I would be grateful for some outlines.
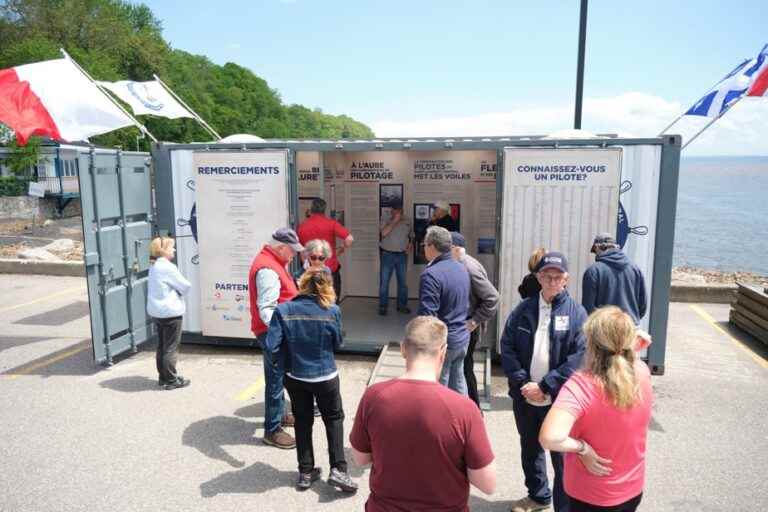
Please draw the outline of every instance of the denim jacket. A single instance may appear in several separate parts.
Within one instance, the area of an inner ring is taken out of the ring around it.
[[[298,378],[316,378],[325,376],[337,371],[333,352],[342,345],[341,313],[338,305],[332,305],[327,309],[320,306],[314,296],[300,295],[292,300],[278,305],[271,320],[264,347],[271,353],[271,359],[278,370],[289,373]]]

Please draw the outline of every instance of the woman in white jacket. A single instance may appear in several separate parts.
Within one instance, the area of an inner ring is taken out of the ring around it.
[[[149,272],[147,313],[156,320],[158,331],[158,341],[156,358],[157,370],[159,374],[158,384],[167,390],[188,386],[191,382],[177,373],[176,367],[178,347],[181,339],[182,327],[182,318],[185,312],[185,304],[182,296],[187,293],[191,285],[171,261],[175,254],[175,243],[172,238],[158,237],[153,239],[150,245],[150,256],[154,261]]]

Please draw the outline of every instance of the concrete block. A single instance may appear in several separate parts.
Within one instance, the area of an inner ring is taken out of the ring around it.
[[[678,283],[672,283],[670,291],[670,302],[714,303],[731,304],[737,297],[737,286],[734,284],[700,284]]]
[[[85,276],[85,268],[83,262],[59,261],[54,262],[14,259],[0,259],[0,274],[25,274],[80,277]]]

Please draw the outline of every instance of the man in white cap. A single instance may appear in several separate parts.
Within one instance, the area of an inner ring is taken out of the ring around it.
[[[251,330],[256,337],[258,345],[263,349],[270,321],[278,304],[292,300],[298,293],[295,282],[286,268],[297,254],[304,250],[295,231],[289,228],[280,228],[272,234],[272,241],[265,245],[252,262],[248,279],[251,317]],[[263,350],[265,384],[264,443],[273,446],[284,449],[291,449],[295,447],[295,439],[283,430],[282,426],[293,426],[294,420],[292,415],[286,412],[283,384],[283,371],[275,360],[271,362],[268,351]]]
[[[459,231],[459,227],[455,219],[451,215],[451,207],[448,201],[440,200],[434,203],[435,210],[430,221],[429,226],[439,226],[444,228],[450,232]]]

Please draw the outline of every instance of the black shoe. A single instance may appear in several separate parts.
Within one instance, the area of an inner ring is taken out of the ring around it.
[[[407,306],[397,307],[397,311],[404,314],[410,314],[411,312],[410,308],[407,307]]]
[[[386,316],[387,314],[387,309],[379,308],[378,313],[381,316]]]
[[[175,381],[170,382],[165,384],[164,387],[165,390],[171,390],[186,387],[190,385],[191,381],[181,376],[178,376]]]
[[[320,477],[322,472],[321,468],[316,467],[308,473],[299,473],[299,475],[296,486],[297,490],[303,491],[309,489],[314,481],[318,480]]]
[[[332,468],[327,483],[345,492],[356,492],[358,488],[358,484],[353,481],[347,472],[343,472],[335,468]]]

